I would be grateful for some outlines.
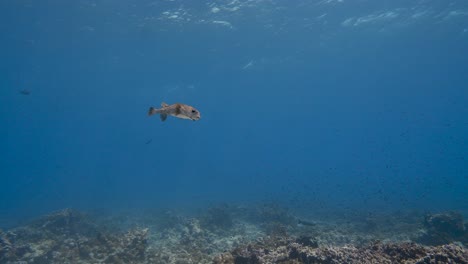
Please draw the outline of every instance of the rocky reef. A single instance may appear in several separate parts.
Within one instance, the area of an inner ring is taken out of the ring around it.
[[[347,213],[324,218],[293,215],[291,211],[276,204],[264,204],[255,206],[220,205],[202,209],[198,212],[189,214],[167,210],[154,211],[136,214],[124,213],[113,215],[90,215],[73,210],[67,209],[44,216],[25,225],[7,230],[0,230],[0,263],[12,264],[73,263],[228,263],[468,263],[467,246],[467,229],[461,214],[453,212],[433,214],[410,213],[352,214]]]
[[[454,242],[455,241],[459,241],[468,246],[468,223],[464,223],[463,215],[457,212],[445,212],[447,213],[431,214],[426,214],[424,218],[425,233],[417,241],[424,244],[433,245],[441,245]]]
[[[147,237],[148,229],[134,230],[121,234],[114,234],[106,233],[104,228],[98,228],[86,218],[84,214],[71,210],[67,209],[62,211],[46,216],[24,227],[20,227],[0,234],[0,263],[130,263],[144,259],[145,251],[147,247]]]
[[[301,241],[287,240],[262,242],[235,249],[231,252],[220,255],[214,259],[214,263],[219,264],[250,264],[273,263],[322,263],[326,264],[353,263],[447,263],[468,263],[468,253],[463,247],[453,244],[435,247],[430,247],[418,245],[414,243],[385,244],[378,242],[362,247],[357,247],[352,245],[340,247],[318,247],[300,243]]]

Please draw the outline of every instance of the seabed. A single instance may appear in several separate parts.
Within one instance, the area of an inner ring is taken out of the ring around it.
[[[184,213],[173,210],[156,210],[133,213],[126,212],[112,213],[83,212],[70,209],[65,209],[39,218],[24,225],[0,231],[0,263],[16,264],[39,263],[173,263],[181,264],[196,263],[468,263],[468,225],[459,212],[443,212],[435,214],[415,212],[337,214],[319,217],[298,215],[279,205],[266,203],[248,206],[230,205],[220,205]]]

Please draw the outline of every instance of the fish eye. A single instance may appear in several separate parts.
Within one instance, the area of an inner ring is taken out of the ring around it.
[[[195,113],[196,113],[196,110],[193,110],[190,112]]]

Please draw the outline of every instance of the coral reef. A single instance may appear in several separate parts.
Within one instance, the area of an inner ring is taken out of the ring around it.
[[[414,243],[385,244],[379,242],[363,247],[356,247],[352,245],[341,247],[319,247],[304,245],[292,240],[287,240],[283,239],[275,242],[259,243],[238,248],[229,253],[222,254],[214,259],[214,263],[219,264],[250,264],[273,263],[324,263],[328,264],[349,263],[434,263],[468,263],[468,253],[463,247],[453,244],[434,247],[421,246]]]
[[[25,227],[22,227],[0,234],[0,244],[2,249],[0,252],[0,263],[131,263],[145,258],[145,251],[147,247],[147,237],[148,229],[138,230],[133,230],[123,234],[108,234],[99,229],[86,219],[83,214],[77,212],[72,210],[66,209],[40,219]]]
[[[0,263],[1,263],[5,260],[11,257],[13,253],[13,247],[7,235],[0,229]]]
[[[232,226],[225,230],[217,225],[213,226],[207,226],[201,222],[206,221],[206,216],[201,216],[201,219],[193,218],[189,218],[181,219],[175,227],[162,230],[151,235],[152,244],[151,249],[154,254],[155,263],[210,263],[214,257],[233,248],[252,241],[263,235],[255,226],[238,221],[232,224]]]
[[[429,245],[441,245],[458,241],[468,245],[468,231],[465,226],[463,215],[457,212],[445,212],[447,213],[433,214],[429,214],[425,215],[424,220],[424,224],[426,231],[418,240],[418,242]]]
[[[172,210],[148,211],[132,214],[127,212],[114,215],[90,215],[67,209],[40,218],[27,225],[0,232],[0,263],[12,264],[27,263],[39,264],[46,263],[174,263],[180,264],[204,263],[468,263],[467,252],[463,245],[466,241],[466,228],[461,215],[457,213],[444,213],[424,216],[420,213],[382,213],[378,214],[362,213],[331,215],[324,217],[297,216],[278,205],[265,204],[249,207],[221,205],[204,209],[195,214],[183,214]]]
[[[224,230],[232,228],[234,224],[233,221],[230,208],[228,206],[224,205],[225,206],[217,206],[209,208],[202,218],[202,225],[213,230],[214,229],[220,229]]]

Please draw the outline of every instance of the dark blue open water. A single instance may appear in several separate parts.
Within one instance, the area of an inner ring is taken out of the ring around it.
[[[68,207],[86,210],[116,210],[132,208],[188,207],[222,203],[254,203],[260,201],[274,201],[305,212],[352,210],[389,211],[410,209],[468,211],[468,3],[463,0],[421,0],[417,1],[351,0],[275,1],[253,0],[203,1],[173,0],[141,0],[59,1],[5,0],[0,2],[0,201],[1,227],[38,215]],[[170,117],[162,123],[157,116],[147,117],[149,106],[158,107],[163,100],[168,103],[183,102],[201,110],[202,119],[196,122]]]

